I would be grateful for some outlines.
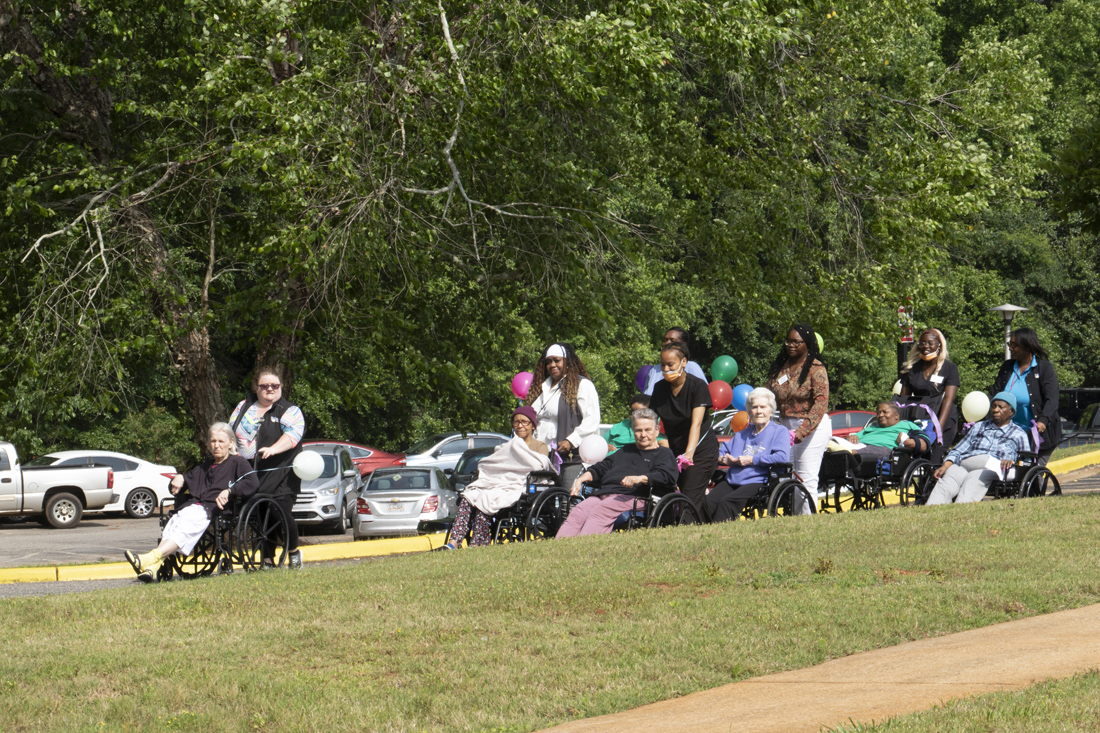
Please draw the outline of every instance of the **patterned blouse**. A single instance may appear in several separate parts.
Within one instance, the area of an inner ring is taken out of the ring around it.
[[[781,417],[786,418],[800,418],[804,421],[795,431],[796,437],[804,439],[817,428],[821,421],[827,417],[829,397],[829,383],[826,369],[822,363],[815,359],[803,385],[798,384],[803,364],[802,361],[793,368],[784,367],[774,379],[770,379],[765,386],[776,395]]]

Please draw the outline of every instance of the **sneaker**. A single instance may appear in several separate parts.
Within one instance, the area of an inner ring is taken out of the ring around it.
[[[440,551],[453,550],[457,549],[456,546],[450,543],[447,543],[433,550],[434,551]]]
[[[293,570],[300,570],[303,564],[301,551],[297,549],[288,553],[288,567]]]
[[[126,550],[125,553],[126,560],[130,563],[136,573],[140,574],[142,570],[140,558],[137,554],[130,550]]]
[[[147,568],[138,573],[137,579],[143,583],[150,584],[159,581],[158,572],[160,565],[158,564]]]

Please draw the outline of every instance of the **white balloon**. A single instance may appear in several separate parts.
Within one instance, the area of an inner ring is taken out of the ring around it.
[[[296,456],[292,464],[294,473],[300,478],[305,481],[310,481],[319,477],[322,473],[324,469],[324,460],[320,454],[310,450],[304,450]]]
[[[902,384],[900,380],[896,381],[892,391],[893,395],[900,395],[902,391]]]
[[[962,403],[962,409],[963,415],[967,422],[973,423],[982,420],[988,414],[990,407],[990,401],[987,395],[979,391],[975,391],[967,394]]]
[[[579,452],[584,463],[591,465],[603,460],[607,455],[609,449],[607,441],[602,437],[598,435],[589,435],[583,439],[579,447]]]

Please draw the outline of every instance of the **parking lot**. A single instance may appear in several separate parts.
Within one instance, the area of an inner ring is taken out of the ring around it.
[[[0,567],[8,568],[63,564],[77,564],[122,561],[124,549],[148,550],[157,544],[160,534],[159,518],[136,519],[91,514],[85,516],[77,527],[66,530],[48,529],[32,520],[14,523],[9,520],[0,521]],[[350,532],[343,536],[321,534],[315,530],[303,528],[299,544],[308,545],[353,540]]]

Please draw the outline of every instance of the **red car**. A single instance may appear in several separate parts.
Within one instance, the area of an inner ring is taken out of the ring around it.
[[[870,419],[876,417],[874,412],[855,410],[835,411],[829,414],[832,425],[832,436],[846,438],[864,428]]]
[[[317,446],[344,446],[349,452],[353,462],[360,472],[361,476],[365,477],[377,468],[403,465],[404,454],[389,453],[373,448],[345,441],[321,440],[309,440],[302,443],[302,447]]]

